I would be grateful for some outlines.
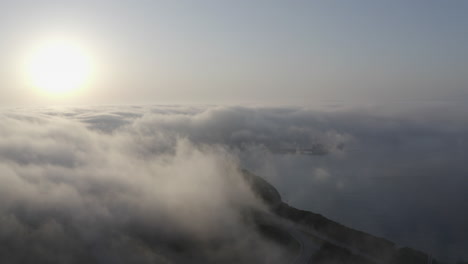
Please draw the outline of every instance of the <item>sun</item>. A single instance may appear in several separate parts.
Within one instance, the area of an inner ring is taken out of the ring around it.
[[[84,86],[91,76],[92,70],[92,65],[90,57],[86,52],[77,45],[63,41],[54,41],[42,45],[34,50],[27,64],[27,72],[30,84],[43,92],[54,95],[61,95],[70,93]]]

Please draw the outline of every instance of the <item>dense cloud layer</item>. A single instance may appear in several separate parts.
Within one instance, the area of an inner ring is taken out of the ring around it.
[[[0,241],[7,246],[0,249],[1,257],[20,261],[26,251],[32,259],[53,260],[70,263],[74,260],[116,263],[117,259],[134,262],[169,261],[168,257],[176,258],[172,250],[161,246],[165,239],[176,238],[180,240],[195,238],[199,241],[230,240],[230,248],[221,247],[203,253],[214,261],[237,256],[245,261],[278,260],[282,252],[260,237],[252,226],[242,218],[239,208],[264,209],[239,176],[239,167],[247,168],[265,177],[275,185],[289,202],[299,207],[320,213],[353,227],[392,239],[400,243],[429,251],[444,258],[468,257],[463,250],[467,248],[468,214],[465,209],[468,199],[464,193],[468,186],[466,161],[468,138],[468,125],[460,112],[442,105],[437,108],[420,110],[400,108],[398,112],[389,110],[330,108],[326,111],[297,108],[263,108],[192,106],[159,106],[21,109],[7,109],[2,111],[0,129]]]
[[[67,117],[67,112],[16,112],[6,113],[1,117],[0,138],[0,238],[0,261],[7,263],[163,263],[174,261],[186,262],[189,255],[196,260],[217,262],[236,259],[248,263],[280,261],[281,251],[274,245],[262,239],[242,216],[244,208],[262,209],[262,205],[253,195],[240,176],[237,159],[221,146],[194,144],[186,138],[171,134],[148,130],[153,124],[139,121],[112,134],[108,134],[89,129],[87,125],[111,131],[115,120],[122,125],[128,113],[112,113],[93,115],[91,123],[88,117],[89,112],[79,110],[81,116]],[[218,246],[214,248],[199,245],[218,240]],[[195,242],[200,248],[190,246],[194,252],[186,252],[185,247]]]

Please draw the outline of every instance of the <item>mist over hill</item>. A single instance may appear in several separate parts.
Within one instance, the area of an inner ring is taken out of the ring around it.
[[[441,105],[428,108],[401,107],[388,109],[333,107],[323,109],[201,106],[117,106],[95,107],[6,108],[0,113],[0,261],[8,263],[183,263],[190,259],[200,263],[286,263],[294,261],[302,235],[293,232],[289,223],[313,230],[311,241],[317,245],[314,264],[326,260],[330,254],[361,263],[378,259],[393,261],[399,257],[422,259],[429,253],[443,260],[466,259],[468,215],[463,206],[468,202],[465,193],[468,183],[466,166],[468,133],[464,107]],[[261,180],[246,180],[246,175],[262,175],[269,192],[256,188]],[[401,245],[416,248],[399,250]]]

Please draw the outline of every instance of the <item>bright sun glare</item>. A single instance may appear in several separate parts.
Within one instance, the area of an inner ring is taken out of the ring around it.
[[[52,95],[66,94],[70,93],[83,86],[89,80],[92,70],[92,64],[90,58],[86,52],[76,45],[57,40],[56,42],[48,43],[36,49],[29,60],[27,67],[28,75],[32,86]]]

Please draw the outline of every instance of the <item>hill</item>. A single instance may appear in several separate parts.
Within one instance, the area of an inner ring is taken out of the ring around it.
[[[357,230],[350,228],[329,219],[319,214],[295,208],[282,201],[281,196],[275,187],[262,178],[246,170],[242,170],[244,178],[249,184],[254,192],[269,208],[272,213],[282,219],[287,220],[295,224],[297,229],[315,239],[320,246],[309,261],[313,263],[372,263],[395,264],[425,264],[429,262],[430,256],[423,252],[407,247],[399,247],[394,243],[384,238],[379,237]],[[436,260],[432,259],[432,264],[441,263]]]

